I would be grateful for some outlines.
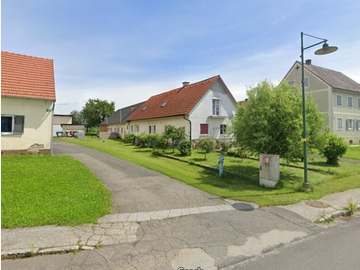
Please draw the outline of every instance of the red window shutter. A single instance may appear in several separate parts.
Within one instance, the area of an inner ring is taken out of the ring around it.
[[[208,124],[200,124],[200,134],[208,134]]]

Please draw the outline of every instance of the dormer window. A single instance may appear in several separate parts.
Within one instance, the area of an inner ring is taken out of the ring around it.
[[[162,102],[160,106],[163,107],[165,107],[167,105],[167,101],[163,101],[165,102]]]
[[[145,106],[141,108],[143,109],[141,110],[145,111],[147,108],[147,106]]]
[[[213,99],[212,102],[212,114],[214,115],[218,115],[216,116],[220,115],[220,100],[218,99]]]

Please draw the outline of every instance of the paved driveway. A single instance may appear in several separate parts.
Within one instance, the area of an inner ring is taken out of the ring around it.
[[[169,209],[216,205],[224,203],[222,199],[199,190],[163,175],[109,155],[92,149],[71,144],[57,142],[52,145],[55,154],[68,154],[79,160],[84,164],[95,174],[102,180],[112,193],[113,209],[113,213],[143,212]]]

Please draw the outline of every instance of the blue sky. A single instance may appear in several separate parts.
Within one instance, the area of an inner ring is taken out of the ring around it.
[[[299,55],[299,39],[301,31],[328,38],[330,43],[340,47],[335,54],[319,57],[308,51],[306,56],[313,58],[313,63],[341,71],[360,82],[360,1],[353,0],[333,1],[275,1],[255,0],[251,1],[173,0],[83,1],[49,0],[2,0],[2,50],[50,58],[54,58],[57,98],[56,113],[68,113],[74,109],[80,109],[87,99],[96,97],[115,101],[117,108],[147,99],[150,95],[179,86],[182,81],[197,81],[213,75],[220,74],[236,98],[243,99],[246,95],[246,89],[265,79],[278,83]]]

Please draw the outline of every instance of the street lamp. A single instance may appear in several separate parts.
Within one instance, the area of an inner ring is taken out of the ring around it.
[[[307,154],[307,131],[306,126],[305,95],[304,72],[304,51],[310,48],[314,47],[318,45],[323,44],[322,48],[315,51],[315,55],[323,55],[331,53],[337,50],[337,46],[329,46],[326,39],[321,38],[301,32],[301,72],[302,78],[301,76],[302,96],[302,106],[303,128],[303,136],[304,168],[304,182],[303,186],[304,190],[309,190],[310,186],[308,181]],[[311,45],[304,47],[304,36],[305,36],[320,40],[320,41]]]

